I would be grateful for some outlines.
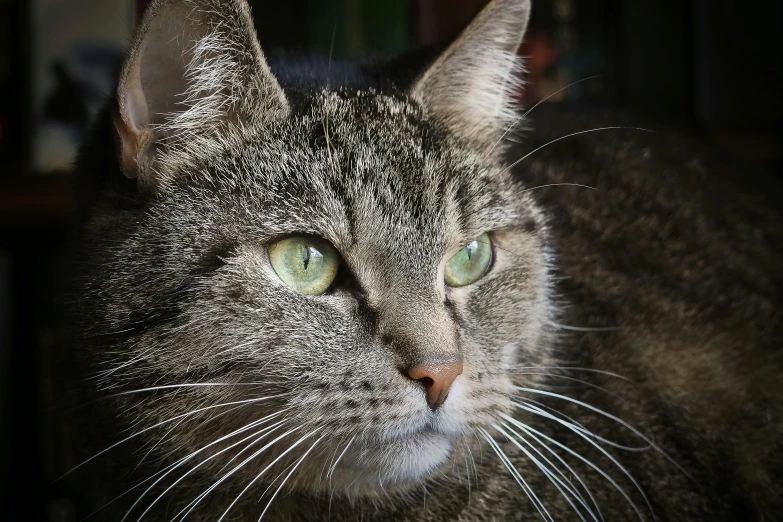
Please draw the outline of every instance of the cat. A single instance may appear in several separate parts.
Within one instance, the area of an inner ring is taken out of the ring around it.
[[[80,156],[78,173],[98,187],[90,193],[74,276],[77,289],[68,303],[74,335],[57,369],[90,421],[58,427],[58,444],[72,446],[58,460],[77,513],[100,520],[440,521],[617,520],[709,521],[780,520],[783,513],[783,361],[781,315],[783,240],[774,192],[739,178],[673,135],[637,129],[611,114],[587,117],[565,109],[535,107],[522,115],[514,106],[520,68],[516,53],[530,16],[531,0],[493,0],[445,51],[409,75],[395,62],[359,62],[351,68],[266,62],[245,0],[157,0],[144,16],[123,69],[116,98],[98,121]]]

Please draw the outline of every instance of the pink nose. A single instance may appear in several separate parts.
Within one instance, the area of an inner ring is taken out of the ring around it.
[[[427,397],[427,401],[431,409],[435,410],[442,405],[445,401],[451,386],[456,377],[462,373],[463,369],[463,362],[461,357],[457,359],[452,358],[448,359],[427,358],[418,361],[406,371],[407,375],[412,379],[420,382],[424,385]]]

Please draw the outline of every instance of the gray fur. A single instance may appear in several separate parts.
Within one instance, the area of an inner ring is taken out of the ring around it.
[[[761,429],[728,478],[716,470],[727,445],[717,414],[692,427],[682,417],[693,398],[686,383],[697,367],[731,376],[730,356],[707,358],[702,346],[730,351],[740,344],[718,321],[696,336],[700,311],[681,304],[680,295],[653,285],[661,299],[646,308],[623,303],[637,282],[613,291],[623,267],[606,272],[581,231],[598,222],[608,235],[613,209],[623,209],[624,191],[592,206],[537,197],[537,185],[583,179],[587,165],[543,153],[518,170],[509,170],[498,143],[509,123],[507,110],[487,112],[487,96],[505,108],[506,87],[459,96],[460,71],[475,49],[500,58],[487,78],[506,80],[514,70],[509,55],[520,40],[530,6],[527,0],[496,0],[409,91],[335,88],[315,92],[283,91],[263,61],[244,0],[174,0],[156,3],[136,39],[121,84],[114,125],[127,150],[129,127],[128,89],[148,88],[132,81],[135,64],[144,61],[150,27],[181,22],[160,16],[184,15],[191,21],[183,40],[185,102],[160,85],[174,110],[151,117],[145,142],[131,140],[131,163],[123,153],[91,216],[84,239],[91,260],[80,278],[81,354],[93,370],[92,393],[110,399],[108,417],[140,434],[123,445],[130,469],[149,450],[143,471],[148,477],[185,457],[192,456],[131,507],[152,481],[102,511],[110,520],[147,511],[145,520],[168,520],[216,482],[220,484],[193,509],[191,519],[216,520],[230,507],[229,519],[257,519],[285,477],[287,482],[264,516],[269,520],[534,520],[538,511],[519,482],[522,478],[556,521],[600,511],[606,519],[731,520],[738,507],[771,521],[779,487],[757,453],[761,440],[779,445],[780,423],[772,395],[763,396],[775,420],[768,434]],[[290,234],[311,234],[328,239],[343,256],[349,280],[323,296],[304,296],[283,285],[269,264],[265,244]],[[428,409],[423,387],[400,372],[421,354],[460,352],[465,366],[441,409]],[[491,232],[495,259],[489,274],[474,285],[453,289],[443,284],[443,266],[454,253],[483,232]],[[580,489],[572,471],[584,480],[590,495],[581,490],[587,510],[556,488],[533,462],[555,458],[529,433],[513,442],[502,437],[508,417],[557,440],[586,460],[548,444],[573,469],[564,471],[560,489]],[[616,392],[616,401],[589,387],[565,395],[615,414],[639,429],[633,432],[588,408],[517,388],[558,392],[575,379]],[[554,407],[589,431],[623,446],[648,446],[647,451],[598,450],[590,436],[545,417]],[[278,415],[257,429],[284,421],[261,442],[230,446],[254,431],[221,438],[267,415]],[[130,487],[115,476],[106,483],[87,479],[95,507]],[[642,380],[639,388],[606,374],[563,370],[584,365]],[[690,340],[692,351],[678,377],[673,353]],[[576,335],[566,325],[621,328]],[[87,148],[82,168],[96,170],[99,154]],[[629,334],[628,321],[643,321],[649,312],[656,321]],[[765,363],[769,375],[779,375],[779,355]],[[659,232],[641,228],[624,246]],[[506,454],[514,476],[492,450],[493,443]],[[170,54],[154,65],[168,71]],[[616,488],[596,468],[612,475]],[[278,436],[278,442],[249,459]],[[723,282],[710,281],[719,294]]]

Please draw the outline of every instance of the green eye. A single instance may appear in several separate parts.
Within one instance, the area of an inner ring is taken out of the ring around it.
[[[320,295],[329,289],[337,274],[340,262],[340,256],[334,247],[328,242],[319,238],[302,236],[283,239],[268,246],[270,261],[278,277],[287,285],[298,292],[309,295]]]
[[[447,285],[451,287],[463,287],[474,283],[483,277],[487,271],[492,261],[492,248],[491,241],[488,234],[484,233],[471,242],[450,259],[445,266],[444,275],[444,279]]]

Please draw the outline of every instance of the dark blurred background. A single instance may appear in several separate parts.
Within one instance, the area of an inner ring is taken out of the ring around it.
[[[0,0],[0,520],[71,521],[67,500],[51,493],[52,472],[43,460],[46,439],[41,419],[48,388],[40,370],[42,361],[53,345],[54,300],[58,261],[64,248],[72,203],[68,189],[68,172],[78,145],[93,115],[111,92],[132,29],[146,0]],[[548,96],[548,102],[632,108],[641,122],[673,128],[716,149],[719,155],[750,173],[765,170],[780,177],[783,160],[783,51],[783,2],[756,0],[535,0],[531,27],[520,53],[528,59],[528,84],[520,104],[528,106]],[[341,57],[391,54],[418,46],[444,42],[455,36],[487,0],[256,0],[251,2],[264,49],[312,50]]]

